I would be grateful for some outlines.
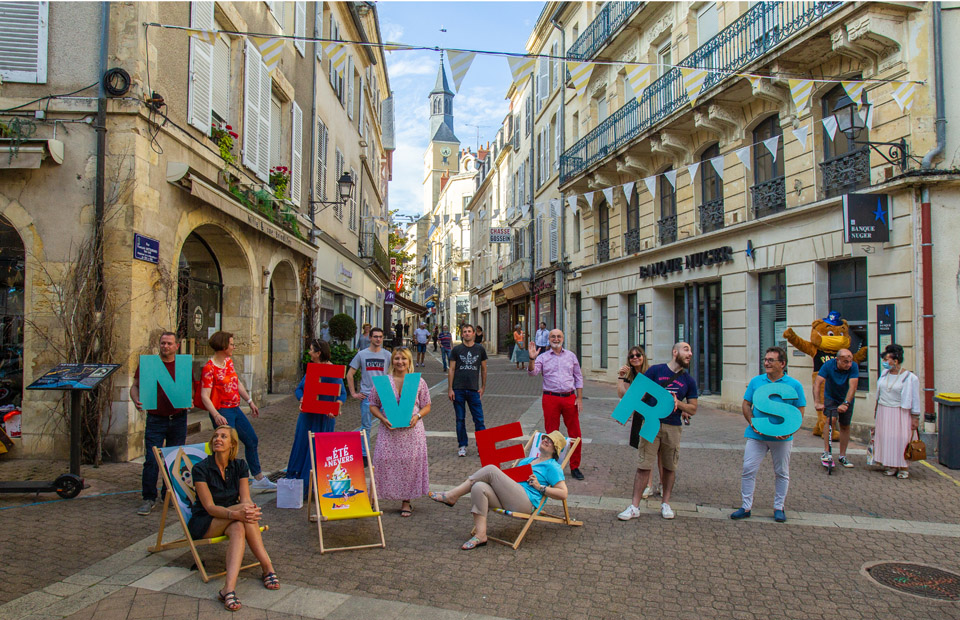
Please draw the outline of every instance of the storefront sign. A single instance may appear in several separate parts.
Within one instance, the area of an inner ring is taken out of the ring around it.
[[[878,363],[878,372],[880,368],[879,364],[882,359],[883,352],[886,346],[896,342],[896,308],[895,304],[880,304],[877,305]]]
[[[733,261],[733,249],[730,245],[690,254],[683,258],[675,258],[661,261],[640,267],[639,275],[642,279],[650,277],[663,276],[686,269],[694,269]]]
[[[877,195],[867,194],[848,194],[843,196],[844,239],[845,243],[877,243],[889,241],[890,214],[889,209],[889,197],[884,194]]]
[[[511,233],[512,229],[509,227],[490,227],[490,243],[511,243]]]
[[[433,308],[436,306],[436,302],[432,300],[426,302],[425,307],[429,308]]]
[[[542,293],[552,291],[555,289],[555,273],[551,273],[535,281],[533,288],[533,293]]]
[[[134,235],[134,259],[155,264],[159,264],[159,241],[136,233]]]
[[[336,275],[337,281],[343,284],[350,284],[352,277],[352,271],[347,269],[341,261],[338,265],[338,267]]]
[[[495,305],[499,306],[505,304],[507,301],[506,295],[502,288],[494,293],[493,299]]]
[[[391,304],[395,303],[395,299],[396,293],[392,290],[387,290],[385,293],[385,299],[384,303]]]
[[[470,310],[469,298],[464,297],[456,299],[456,310],[457,314],[468,314]]]

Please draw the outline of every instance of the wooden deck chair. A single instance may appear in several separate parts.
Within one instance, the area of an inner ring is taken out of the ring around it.
[[[193,467],[209,455],[208,444],[195,444],[191,445],[160,448],[154,447],[153,452],[167,489],[165,496],[156,545],[148,548],[149,552],[156,552],[189,546],[204,584],[214,578],[225,575],[226,571],[208,575],[196,547],[228,541],[229,537],[225,535],[212,538],[193,540],[186,525],[192,514],[192,506],[196,496],[191,472]],[[164,544],[163,537],[168,511],[172,503],[184,533],[184,537]],[[240,570],[260,566],[259,561],[242,566]],[[263,524],[260,528],[262,533],[270,528]]]
[[[361,442],[370,455],[365,431],[350,432],[309,433],[309,440],[312,468],[308,500],[308,521],[316,515],[321,554],[334,551],[386,547],[376,488],[372,458],[368,462],[371,490],[367,491],[365,469],[362,458]],[[324,545],[323,522],[363,518],[376,518],[379,529],[380,543],[338,547],[328,547]]]
[[[571,519],[566,499],[562,500],[563,516],[542,512],[548,498],[544,495],[539,504],[531,514],[521,513],[495,507],[494,511],[505,516],[521,519],[526,521],[517,538],[513,541],[502,540],[488,535],[488,539],[511,547],[515,550],[519,547],[522,541],[535,521],[560,524],[571,526],[583,526],[582,522]],[[581,438],[568,438],[566,448],[560,455],[561,469],[566,469],[573,452],[580,443]],[[525,454],[535,457],[539,455],[539,444],[543,433],[535,430],[525,447]],[[516,467],[519,460],[513,463],[511,467]]]

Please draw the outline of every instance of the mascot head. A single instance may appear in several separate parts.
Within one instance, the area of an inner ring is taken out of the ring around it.
[[[839,312],[831,311],[825,319],[813,321],[810,341],[820,350],[834,354],[841,349],[850,347],[849,327],[847,321],[842,319]]]

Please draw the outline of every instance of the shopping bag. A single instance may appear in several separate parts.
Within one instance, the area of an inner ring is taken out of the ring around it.
[[[277,508],[300,509],[303,505],[303,480],[298,478],[281,478],[277,480]]]

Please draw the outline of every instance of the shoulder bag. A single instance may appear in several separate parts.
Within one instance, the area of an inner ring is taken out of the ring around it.
[[[916,439],[910,441],[907,445],[904,452],[904,458],[909,461],[925,460],[927,457],[925,443],[920,439],[919,430],[915,430]]]

